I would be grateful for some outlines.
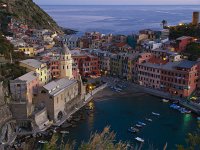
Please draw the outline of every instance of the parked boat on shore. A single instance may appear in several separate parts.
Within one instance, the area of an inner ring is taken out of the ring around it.
[[[181,112],[182,113],[187,113],[187,114],[191,113],[191,110],[187,110],[187,109],[183,107],[179,107],[181,106],[174,104],[172,104],[171,103],[170,108],[172,108]]]
[[[176,104],[172,104],[171,103],[170,108],[177,109],[181,108],[180,107],[180,106]]]
[[[142,142],[143,144],[144,141],[145,140],[139,137],[136,137],[135,140],[139,141],[137,142]]]

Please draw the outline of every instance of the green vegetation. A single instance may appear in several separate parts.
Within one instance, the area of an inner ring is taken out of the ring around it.
[[[26,57],[24,53],[20,52],[14,52],[14,47],[2,34],[1,32],[0,35],[0,55],[3,55],[5,58],[10,60],[11,55],[12,57],[12,59],[15,60],[25,59]]]
[[[43,28],[50,29],[54,31],[57,31],[62,32],[62,31],[55,21],[45,12],[37,5],[31,0],[1,0],[0,2],[7,4],[9,4],[9,10],[4,10],[0,11],[0,16],[3,17],[10,15],[14,17],[18,20],[27,24],[31,27],[34,28]],[[8,11],[10,12],[7,12]]]
[[[21,68],[18,64],[14,64],[6,63],[8,64],[4,64],[0,65],[0,81],[4,81],[4,86],[8,86],[9,80],[11,80],[16,79],[16,78],[21,76],[25,74],[26,73],[26,69],[22,67]]]
[[[169,27],[170,31],[170,36],[169,36],[171,40],[178,38],[182,36],[190,36],[198,38],[200,38],[200,26],[197,27],[190,24],[179,24],[181,25],[173,26]]]
[[[80,147],[77,149],[82,150],[126,150],[128,146],[128,143],[118,142],[114,142],[115,140],[115,134],[114,132],[110,132],[110,128],[109,127],[105,127],[102,133],[98,133],[92,134],[89,141],[85,143],[82,143]],[[44,149],[45,150],[73,150],[75,145],[74,143],[72,144],[62,144],[64,143],[62,139],[61,142],[58,147],[57,144],[58,137],[57,135],[53,135],[52,138],[49,143],[45,144]],[[137,147],[136,149],[133,150],[137,150]]]
[[[200,148],[200,120],[199,123],[199,127],[196,132],[192,133],[189,133],[186,140],[187,146],[185,147],[182,145],[178,145],[177,149],[180,150],[199,150]]]
[[[192,43],[188,45],[186,49],[185,54],[188,55],[188,59],[192,61],[196,61],[200,56],[200,44],[196,43]]]
[[[3,36],[1,32],[0,34],[0,54],[6,56],[4,57],[8,59],[9,57],[10,59],[10,53],[13,52],[14,48],[12,44],[10,44],[10,42],[4,37]]]

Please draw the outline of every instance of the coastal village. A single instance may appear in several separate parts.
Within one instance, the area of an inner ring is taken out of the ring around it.
[[[104,77],[113,77],[126,81],[142,88],[151,90],[158,93],[164,92],[167,95],[163,98],[177,100],[185,106],[200,115],[200,101],[198,96],[200,85],[200,60],[193,61],[188,60],[188,56],[183,54],[187,46],[192,43],[200,44],[200,40],[196,37],[184,36],[179,37],[174,40],[169,40],[170,31],[170,27],[166,26],[161,30],[143,29],[136,34],[128,35],[116,35],[110,34],[106,35],[98,32],[86,32],[83,36],[61,34],[55,31],[47,29],[35,29],[29,28],[27,24],[20,22],[14,18],[8,16],[6,31],[11,34],[4,37],[14,46],[14,52],[23,53],[26,58],[17,60],[17,64],[24,69],[26,73],[14,79],[10,80],[7,87],[3,87],[3,81],[0,86],[0,122],[1,132],[0,143],[7,145],[12,145],[17,135],[23,135],[36,134],[46,130],[52,126],[59,126],[65,122],[68,118],[92,99],[92,95],[108,86],[103,80],[94,86],[92,86],[86,80]],[[194,12],[191,24],[194,26],[199,26],[199,12]],[[4,55],[0,55],[0,65],[2,66],[8,63],[15,63],[11,55],[9,60],[4,60]],[[6,25],[1,21],[1,27]],[[162,97],[159,93],[154,95]],[[182,23],[177,26],[182,26]]]

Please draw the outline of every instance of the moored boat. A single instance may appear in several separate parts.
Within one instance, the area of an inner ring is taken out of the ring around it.
[[[160,114],[158,113],[152,112],[152,114],[156,116],[160,116]]]
[[[139,141],[137,142],[142,142],[143,144],[144,141],[145,140],[139,137],[136,137],[135,140]]]
[[[140,130],[136,128],[132,127],[131,128],[132,130],[136,132],[139,132]]]
[[[163,100],[161,101],[166,103],[170,101],[166,99],[161,99]]]
[[[132,133],[136,133],[136,131],[131,129],[130,127],[128,130],[128,131]]]
[[[139,124],[143,126],[147,125],[146,124],[142,122],[138,121],[138,125]]]
[[[139,128],[142,128],[142,125],[138,124],[134,125]]]
[[[42,144],[48,143],[48,141],[41,140],[37,141]]]
[[[62,130],[64,131],[60,131],[60,133],[65,134],[69,134],[69,131]]]
[[[144,119],[150,122],[154,121],[153,120],[149,118],[146,118]]]

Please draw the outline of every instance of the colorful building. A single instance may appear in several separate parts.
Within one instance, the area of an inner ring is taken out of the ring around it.
[[[184,61],[176,62],[170,62],[163,66],[161,70],[161,89],[165,91],[170,93],[172,95],[182,97],[187,97],[191,95],[196,89],[198,85],[198,66],[197,62],[193,61],[183,60]]]
[[[25,59],[27,60],[20,61],[20,66],[25,67],[27,71],[33,71],[37,73],[38,75],[39,73],[39,76],[40,84],[43,85],[47,83],[51,80],[51,75],[49,73],[47,66],[47,64],[35,59]]]
[[[71,80],[67,78],[63,78],[51,82],[43,86],[38,95],[36,98],[36,104],[38,105],[43,104],[46,106],[48,115],[50,120],[51,120],[55,123],[59,122],[72,112],[78,105],[83,99],[85,92],[84,88],[83,90],[82,82],[79,80]]]
[[[172,43],[172,47],[173,46],[175,51],[177,52],[181,52],[185,50],[186,50],[187,45],[191,43],[192,41],[193,43],[193,37],[186,36],[182,36],[182,37],[177,38],[175,42]]]
[[[82,53],[79,51],[74,50],[76,51],[72,51],[72,57],[75,65],[77,65],[79,70],[80,75],[82,76],[99,75],[100,73],[99,65],[99,61],[98,57],[85,53]]]
[[[33,71],[30,72],[14,80],[11,80],[10,83],[10,89],[12,98],[11,107],[12,113],[13,111],[14,118],[19,119],[24,119],[29,117],[32,113],[34,111],[32,106],[33,102],[33,99],[34,95],[38,93],[38,88],[40,84],[39,77],[39,75]]]
[[[21,52],[22,52],[30,57],[33,57],[40,53],[44,51],[44,47],[20,47],[17,49]]]

